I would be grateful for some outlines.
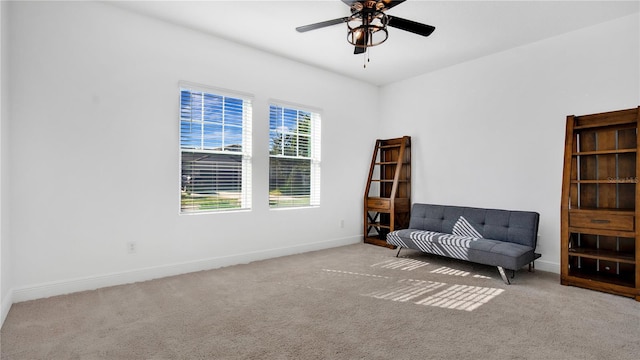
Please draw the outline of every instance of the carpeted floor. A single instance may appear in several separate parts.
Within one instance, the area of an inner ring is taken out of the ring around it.
[[[591,359],[637,359],[640,352],[640,304],[632,299],[561,285],[557,273],[518,271],[512,285],[505,285],[494,268],[404,250],[398,259],[394,250],[363,244],[349,246],[127,285],[14,304],[2,329],[0,357],[4,360],[13,359]]]

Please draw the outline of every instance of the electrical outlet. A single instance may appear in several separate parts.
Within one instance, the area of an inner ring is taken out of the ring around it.
[[[133,254],[137,252],[137,243],[134,241],[131,241],[127,242],[127,251],[129,254]]]

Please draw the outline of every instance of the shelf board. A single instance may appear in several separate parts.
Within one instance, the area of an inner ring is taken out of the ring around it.
[[[571,233],[577,233],[594,235],[613,236],[627,238],[634,238],[636,235],[636,233],[632,231],[613,230],[605,229],[600,229],[577,227],[568,227],[568,231]]]
[[[405,200],[410,199],[406,197],[402,197],[396,196],[395,198],[380,196],[367,196],[367,199],[371,199],[374,200],[378,199],[383,200],[394,200],[392,199],[401,200]]]
[[[637,122],[633,115],[629,117],[619,119],[611,120],[604,122],[593,122],[583,125],[577,125],[573,127],[574,130],[578,130],[600,128],[612,127],[633,128],[637,127]]]
[[[375,182],[392,183],[395,181],[392,179],[373,179],[370,181]],[[400,182],[407,182],[410,180],[397,180]]]
[[[598,282],[620,286],[630,288],[634,288],[635,286],[633,274],[621,275],[614,275],[602,273],[595,271],[586,270],[577,268],[570,268],[569,271],[569,276],[587,280],[590,282]]]
[[[571,180],[571,184],[634,184],[638,183],[638,180],[634,178],[622,178],[620,179],[613,179],[591,180],[579,180],[573,179]]]
[[[373,223],[367,223],[367,227],[374,227],[379,228],[390,229],[390,225],[385,225],[378,223],[380,222],[377,222]]]
[[[636,153],[638,149],[616,149],[614,150],[603,150],[589,151],[573,152],[572,154],[573,156],[594,155],[604,155],[615,154]]]
[[[581,257],[594,259],[610,261],[622,263],[635,264],[635,258],[634,254],[630,253],[624,253],[607,250],[584,248],[570,248],[568,253],[570,257],[571,256]]]
[[[635,209],[631,208],[611,208],[599,207],[601,208],[595,207],[574,207],[567,209],[571,212],[579,212],[586,211],[590,212],[594,211],[601,212],[612,212],[618,214],[622,213],[623,214],[633,215],[635,211]]]

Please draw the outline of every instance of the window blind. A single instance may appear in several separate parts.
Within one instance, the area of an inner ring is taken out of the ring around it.
[[[271,208],[310,206],[319,206],[320,200],[320,118],[319,113],[278,105],[270,105],[270,151],[269,174],[269,200]]]
[[[251,128],[252,110],[251,99],[217,94],[198,87],[180,86],[180,140],[181,162],[181,213],[207,212],[234,209],[247,209],[251,207]]]

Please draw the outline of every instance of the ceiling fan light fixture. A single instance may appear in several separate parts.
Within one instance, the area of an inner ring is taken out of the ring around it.
[[[347,24],[348,30],[347,39],[350,44],[359,48],[366,48],[379,45],[386,41],[388,38],[388,32],[387,28],[388,18],[386,14],[379,10],[369,12],[358,12],[349,17]]]
[[[351,8],[351,15],[343,17],[302,26],[297,27],[296,31],[303,32],[340,24],[347,23],[348,30],[347,35],[348,43],[355,47],[353,53],[356,55],[366,53],[368,62],[369,48],[384,43],[388,38],[388,26],[423,36],[428,36],[435,30],[434,26],[424,24],[395,16],[387,16],[384,12],[404,2],[407,0],[342,0],[342,2]]]

